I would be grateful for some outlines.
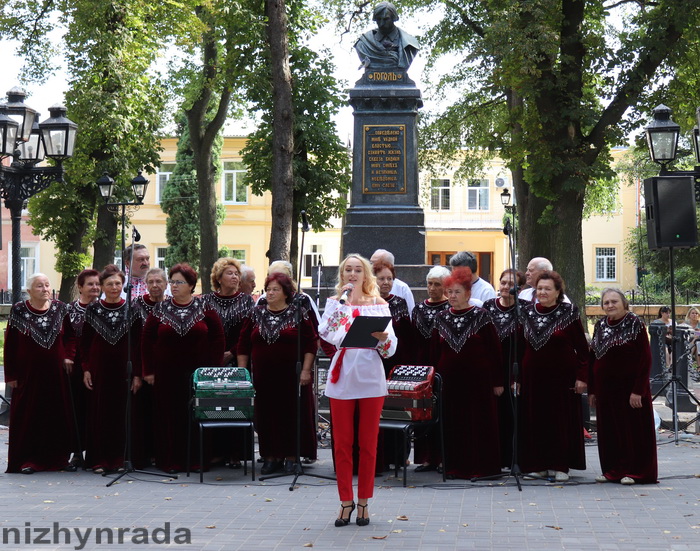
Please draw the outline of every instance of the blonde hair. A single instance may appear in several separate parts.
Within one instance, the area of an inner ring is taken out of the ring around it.
[[[694,311],[699,314],[700,314],[700,310],[697,309],[699,308],[694,307],[690,307],[687,312],[686,314],[685,321],[686,324],[690,324],[690,314]]]
[[[376,283],[376,278],[373,273],[371,264],[367,259],[358,254],[351,253],[341,262],[338,268],[338,273],[336,289],[336,298],[340,298],[342,292],[344,267],[349,259],[354,258],[360,262],[363,268],[364,276],[362,287],[362,294],[375,297],[380,297],[379,289]]]
[[[240,279],[241,273],[241,263],[236,259],[228,257],[217,259],[213,266],[210,277],[212,287],[215,291],[219,291],[221,287],[219,280],[227,268],[233,266],[238,270]]]

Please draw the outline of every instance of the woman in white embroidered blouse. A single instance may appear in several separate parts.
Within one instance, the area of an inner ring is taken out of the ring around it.
[[[397,342],[391,324],[382,332],[375,332],[371,335],[378,340],[375,348],[340,348],[341,344],[356,316],[390,316],[389,307],[380,296],[369,262],[358,254],[347,255],[339,267],[336,296],[328,299],[318,333],[323,339],[339,348],[332,361],[325,393],[330,399],[333,432],[335,463],[341,508],[340,514],[334,524],[339,527],[349,524],[355,506],[352,486],[354,426],[355,409],[359,411],[359,420],[358,512],[356,522],[359,526],[366,526],[370,522],[366,503],[373,493],[379,419],[387,391],[385,375],[381,358],[387,358],[395,353]]]

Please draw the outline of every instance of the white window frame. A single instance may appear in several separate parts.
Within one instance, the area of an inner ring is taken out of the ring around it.
[[[436,178],[430,180],[430,206],[431,210],[442,211],[449,211],[451,208],[451,180],[447,178]]]
[[[304,254],[302,269],[302,277],[312,277],[312,274],[318,264],[319,258],[322,257],[321,246],[320,244],[312,244],[311,247],[311,252]],[[308,269],[307,268],[307,263],[309,264]]]
[[[169,181],[173,174],[176,163],[169,163],[162,163],[156,172],[156,176],[155,180],[156,184],[156,193],[155,191],[156,205],[161,203],[162,194],[165,187],[161,183],[162,176],[165,180],[165,184]],[[160,171],[163,166],[172,167],[172,170],[168,171]]]
[[[167,268],[165,264],[165,258],[168,246],[156,246],[156,250],[155,267],[162,269],[167,272]],[[161,254],[162,251],[162,256]]]
[[[595,246],[595,281],[612,282],[618,280],[617,263],[617,247]],[[608,276],[611,267],[613,272],[613,277]],[[602,271],[603,277],[599,277],[601,269]],[[613,254],[609,254],[611,250]]]
[[[467,202],[466,206],[468,211],[473,212],[486,212],[490,210],[490,183],[488,179],[482,179],[470,179],[467,183],[467,191],[466,198]],[[470,207],[470,201],[474,197],[476,204],[475,208]],[[485,202],[486,208],[482,207],[482,202]],[[472,185],[478,182],[480,186]],[[485,201],[482,200],[485,194]]]
[[[226,205],[244,205],[248,204],[248,187],[244,182],[243,184],[245,192],[245,199],[241,200],[237,199],[239,188],[239,175],[245,176],[248,172],[241,163],[233,161],[225,161],[223,164],[223,169],[221,179],[221,191],[222,203]],[[227,185],[227,178],[230,174],[233,179],[233,191],[232,195],[233,199],[227,199],[226,189]],[[226,168],[227,165],[237,167],[235,168]]]
[[[19,249],[26,248],[33,249],[34,253],[34,269],[27,273],[26,266],[25,268],[24,281],[21,281],[21,289],[22,291],[26,289],[27,280],[32,274],[40,272],[40,259],[39,252],[40,242],[22,242]],[[13,273],[12,272],[12,262],[11,253],[8,256],[8,271],[7,269],[8,276],[7,289],[12,290]],[[21,257],[20,263],[25,265],[25,260],[31,257]],[[12,242],[8,240],[8,251],[12,251]]]

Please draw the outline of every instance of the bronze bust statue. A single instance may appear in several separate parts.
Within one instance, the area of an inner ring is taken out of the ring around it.
[[[399,19],[396,7],[390,2],[382,1],[374,8],[373,19],[377,24],[377,29],[373,29],[363,34],[354,45],[362,63],[360,67],[367,70],[384,69],[392,69],[407,70],[419,49],[419,44],[415,38],[401,29],[395,26],[395,22]]]

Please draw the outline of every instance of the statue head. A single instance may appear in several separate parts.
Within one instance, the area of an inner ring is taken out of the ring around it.
[[[373,13],[373,20],[377,23],[377,27],[383,31],[391,31],[395,27],[394,22],[399,20],[397,9],[391,2],[382,1],[375,6]]]

